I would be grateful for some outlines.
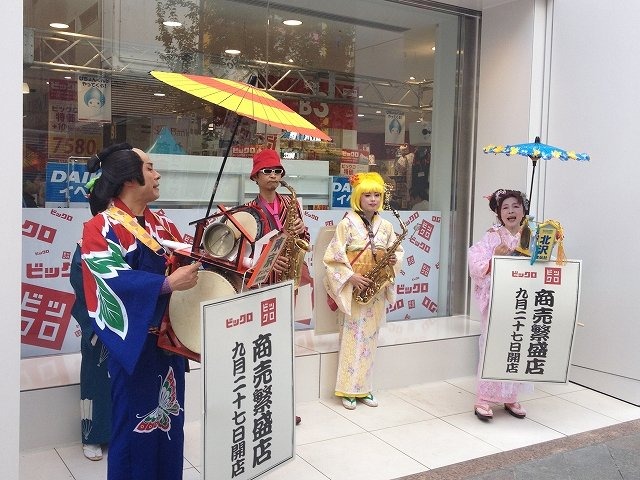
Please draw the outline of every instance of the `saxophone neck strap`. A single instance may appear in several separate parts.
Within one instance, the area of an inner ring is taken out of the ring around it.
[[[277,229],[278,230],[282,230],[283,225],[280,219],[280,208],[281,202],[280,197],[276,194],[273,204],[269,204],[260,194],[258,197],[258,204],[265,213],[270,225],[271,230]]]
[[[377,232],[373,232],[372,224],[363,214],[359,212],[358,214],[362,220],[364,224],[368,234],[369,239],[368,242],[358,256],[370,245],[371,250],[374,260],[376,259],[376,254],[374,244],[374,238]],[[374,212],[373,220],[378,213]],[[378,229],[381,227],[378,225]],[[355,257],[357,258],[353,260],[355,261],[358,257]]]

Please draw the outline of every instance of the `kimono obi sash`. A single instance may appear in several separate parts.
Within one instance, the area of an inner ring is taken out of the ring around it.
[[[347,251],[347,256],[354,272],[361,275],[365,275],[370,272],[377,262],[372,253],[371,248],[366,248],[363,250]],[[376,258],[380,259],[385,257],[386,252],[384,249],[378,248],[376,250]]]

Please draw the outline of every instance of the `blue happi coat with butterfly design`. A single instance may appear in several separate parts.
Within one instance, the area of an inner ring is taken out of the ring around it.
[[[84,289],[89,313],[99,338],[108,348],[110,355],[109,371],[112,382],[112,435],[108,455],[108,480],[173,480],[182,479],[184,434],[184,387],[185,359],[157,348],[157,335],[150,333],[150,329],[159,325],[169,300],[169,295],[161,293],[167,265],[166,257],[143,244],[118,221],[101,212],[86,223],[83,232],[82,252]],[[146,207],[144,214],[144,227],[153,238],[183,241],[176,226],[161,214],[152,212]],[[125,204],[116,199],[114,205],[132,216]]]

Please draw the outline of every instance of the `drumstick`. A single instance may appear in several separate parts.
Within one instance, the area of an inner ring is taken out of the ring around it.
[[[160,239],[160,242],[162,246],[167,248],[171,250],[178,250],[182,249],[191,248],[191,244],[174,241],[170,240]]]

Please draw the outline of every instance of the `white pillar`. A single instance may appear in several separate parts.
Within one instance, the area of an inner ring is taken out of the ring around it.
[[[18,479],[19,461],[20,361],[20,321],[21,259],[22,165],[22,113],[23,109],[22,76],[23,67],[22,48],[23,41],[22,2],[8,2],[3,6],[6,23],[0,31],[0,43],[8,47],[3,50],[3,74],[0,79],[0,104],[3,108],[3,126],[0,132],[3,162],[3,179],[0,191],[0,202],[3,206],[2,226],[0,228],[0,243],[3,247],[2,273],[4,278],[3,286],[0,290],[0,303],[3,309],[2,321],[0,321],[0,363],[3,367],[2,395],[0,395],[0,411],[4,412],[0,440],[0,462],[3,478]]]

